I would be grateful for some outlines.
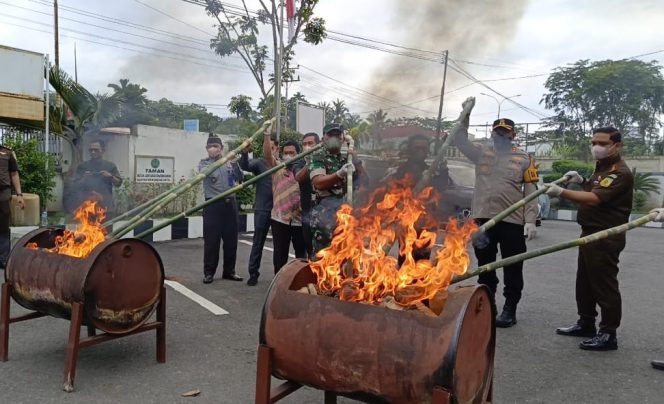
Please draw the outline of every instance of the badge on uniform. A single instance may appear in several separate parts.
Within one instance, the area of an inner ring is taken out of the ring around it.
[[[617,177],[617,175],[613,174],[611,174],[609,175],[600,181],[599,185],[602,187],[609,187],[612,183]]]

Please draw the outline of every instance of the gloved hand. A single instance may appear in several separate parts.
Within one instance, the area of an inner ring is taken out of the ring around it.
[[[537,233],[536,225],[533,223],[526,223],[524,226],[524,236],[525,236],[527,240],[531,240],[535,238]]]
[[[346,179],[348,175],[353,173],[355,169],[353,164],[349,162],[345,164],[335,173],[340,179]]]
[[[564,175],[568,177],[569,177],[568,183],[571,183],[582,184],[584,181],[583,177],[576,171],[569,171]]]
[[[658,222],[664,222],[664,208],[656,208],[652,210],[648,213],[657,213],[657,215],[653,221]]]
[[[546,194],[552,197],[556,197],[560,196],[564,189],[561,187],[557,185],[553,184],[545,184],[546,188],[547,186]]]

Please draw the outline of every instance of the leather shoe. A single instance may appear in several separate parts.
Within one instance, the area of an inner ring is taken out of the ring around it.
[[[243,281],[243,278],[235,274],[227,274],[229,275],[224,275],[223,274],[222,279],[234,281]]]
[[[659,370],[664,370],[664,360],[652,360],[651,363],[652,367]]]
[[[597,351],[617,350],[618,348],[617,339],[615,335],[603,332],[599,332],[596,336],[591,339],[584,341],[579,345],[580,349],[586,350]]]
[[[584,337],[591,338],[593,337],[598,333],[594,325],[590,326],[584,325],[577,323],[571,326],[567,327],[556,328],[556,334],[560,335],[578,337]]]
[[[516,309],[505,307],[500,315],[496,318],[495,323],[496,327],[503,328],[507,328],[511,327],[517,323],[516,314],[515,316]]]
[[[213,275],[205,275],[203,281],[204,284],[209,284],[213,282]]]
[[[247,285],[250,286],[256,286],[258,282],[258,278],[256,277],[250,277],[247,282]]]

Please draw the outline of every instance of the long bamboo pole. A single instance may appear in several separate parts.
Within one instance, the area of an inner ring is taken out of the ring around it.
[[[490,219],[478,228],[478,230],[473,234],[472,239],[474,241],[499,222],[515,211],[523,207],[528,203],[547,191],[548,186],[545,186],[530,194],[524,198],[516,202]],[[557,185],[569,181],[569,176],[564,176],[551,183]]]
[[[104,221],[103,227],[107,228],[111,226],[115,223],[127,217],[130,217],[142,211],[161,200],[171,192],[171,188],[170,190],[165,191],[157,196],[128,211],[105,222]],[[187,182],[180,184],[183,185]]]
[[[563,242],[546,247],[516,255],[478,267],[473,271],[460,276],[454,277],[451,283],[454,284],[489,271],[493,271],[499,268],[529,259],[538,257],[547,254],[574,247],[578,247],[590,243],[606,238],[610,236],[619,234],[641,226],[655,219],[658,213],[651,213],[633,221],[598,232],[584,237]]]
[[[264,123],[254,134],[245,140],[235,149],[231,151],[225,156],[216,161],[205,169],[197,174],[188,181],[171,189],[168,195],[158,200],[153,204],[146,208],[139,214],[133,218],[125,225],[113,231],[108,238],[116,239],[121,237],[125,234],[132,230],[154,213],[165,206],[176,198],[192,188],[195,185],[201,182],[210,174],[217,169],[236,157],[242,150],[248,146],[266,130],[272,125],[274,117]]]
[[[204,202],[176,215],[169,218],[165,221],[151,228],[146,230],[139,234],[134,236],[136,238],[141,238],[160,230],[180,219],[190,215],[202,209],[247,187],[270,175],[304,157],[317,151],[324,147],[324,143],[319,143],[310,149],[295,156],[290,160],[286,162],[283,162],[248,180],[241,184],[239,184]]]

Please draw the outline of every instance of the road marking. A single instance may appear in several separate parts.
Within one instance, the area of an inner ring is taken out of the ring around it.
[[[239,242],[250,246],[253,246],[253,243],[249,241],[240,239]],[[263,249],[267,251],[273,252],[274,251],[273,248],[268,247],[264,246]],[[296,258],[294,254],[290,253],[287,255],[292,258]]]
[[[224,315],[229,314],[229,312],[208,300],[197,294],[188,288],[181,284],[175,281],[169,280],[163,281],[169,286],[186,297],[192,300],[215,315]]]

